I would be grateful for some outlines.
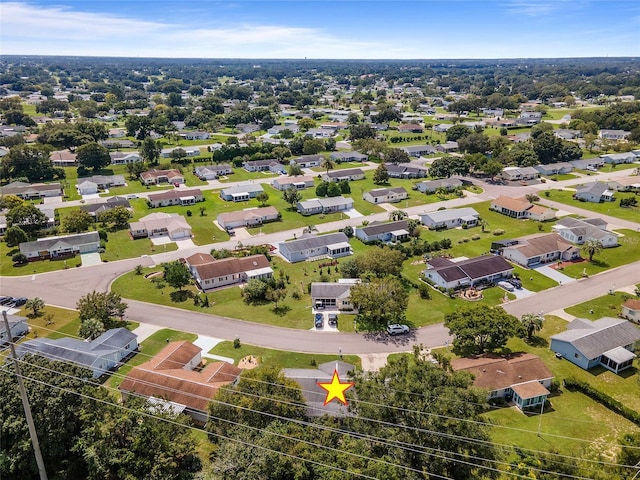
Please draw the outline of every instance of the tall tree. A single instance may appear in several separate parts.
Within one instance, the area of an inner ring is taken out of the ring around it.
[[[373,180],[374,184],[378,185],[387,184],[389,176],[388,174],[388,170],[384,163],[380,163],[373,175]]]
[[[77,233],[84,232],[93,224],[94,220],[92,216],[87,211],[81,210],[74,210],[67,213],[61,220],[61,227],[62,231],[70,233]]]
[[[98,292],[94,290],[80,298],[76,305],[79,315],[81,321],[95,318],[101,321],[107,329],[111,328],[115,323],[114,317],[123,318],[128,305],[122,301],[121,296],[113,292]]]
[[[28,241],[28,237],[24,230],[18,226],[13,226],[8,228],[5,232],[4,238],[7,246],[12,247],[17,246],[21,243]]]
[[[145,137],[141,144],[139,152],[142,159],[146,162],[151,165],[156,165],[158,161],[161,151],[161,146],[157,141],[150,137]]]
[[[383,330],[389,323],[400,323],[404,320],[408,302],[408,294],[399,280],[391,276],[380,278],[375,278],[369,283],[362,282],[353,286],[350,292],[350,301],[358,310],[357,320],[360,327],[365,330]]]
[[[48,217],[34,205],[29,203],[26,203],[13,208],[7,212],[6,217],[8,227],[19,226],[28,236],[33,237],[38,232],[46,227],[48,223]]]
[[[581,251],[589,256],[589,262],[593,262],[593,257],[601,252],[604,248],[604,247],[601,241],[596,239],[587,239],[581,248]]]
[[[541,315],[535,314],[533,313],[523,314],[520,320],[526,332],[528,340],[531,340],[535,334],[537,332],[541,330],[543,326],[543,319]]]
[[[38,297],[34,297],[27,300],[25,304],[25,308],[32,310],[33,316],[38,316],[41,310],[45,307],[45,303],[43,299]]]
[[[77,161],[79,165],[94,171],[98,171],[110,164],[111,159],[107,148],[94,142],[80,146],[77,150]]]
[[[297,188],[292,186],[286,189],[283,193],[283,199],[290,205],[292,210],[295,209],[297,203],[302,199],[302,195]]]
[[[356,257],[355,262],[358,268],[359,276],[374,275],[377,277],[383,277],[387,275],[399,276],[402,270],[402,263],[404,259],[403,254],[398,250],[389,248],[375,247],[369,249],[362,255]]]
[[[322,160],[321,165],[322,168],[325,168],[327,173],[332,169],[335,167],[335,163],[331,159],[327,157]]]
[[[396,209],[396,210],[391,211],[389,214],[389,219],[392,221],[397,221],[402,220],[408,217],[408,215],[405,211]]]
[[[303,175],[303,171],[300,165],[299,164],[294,162],[295,163],[290,164],[288,172],[289,176],[296,176]]]
[[[164,278],[167,283],[174,288],[180,291],[191,282],[191,274],[187,266],[182,262],[176,259],[176,261],[165,263],[163,264]]]
[[[264,207],[268,201],[269,200],[269,196],[267,192],[266,191],[262,191],[257,194],[255,198],[260,204],[260,205]]]
[[[25,177],[31,182],[53,179],[57,175],[56,170],[53,166],[49,157],[49,151],[46,147],[35,145],[17,145],[10,148],[9,153],[2,158],[1,169],[2,177],[7,179]]]
[[[119,230],[127,228],[129,221],[132,217],[132,213],[128,209],[123,206],[117,206],[98,215],[98,221],[108,225],[111,230]]]

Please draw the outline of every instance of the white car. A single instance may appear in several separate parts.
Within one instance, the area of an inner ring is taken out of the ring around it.
[[[509,292],[513,292],[514,290],[514,286],[510,283],[506,281],[500,281],[499,283],[498,281],[498,286]]]
[[[394,336],[394,335],[405,334],[409,333],[409,328],[407,325],[397,324],[391,324],[387,326],[387,330],[388,334]]]

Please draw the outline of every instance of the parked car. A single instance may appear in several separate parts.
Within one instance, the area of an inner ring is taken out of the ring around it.
[[[336,327],[338,322],[338,315],[336,314],[331,313],[329,314],[328,315],[328,325],[332,327]]]
[[[324,323],[323,314],[321,313],[316,313],[315,316],[315,327],[316,329],[320,329],[324,327]]]
[[[409,333],[409,328],[407,325],[399,324],[391,324],[387,326],[387,330],[388,334],[393,336],[401,334],[405,334]]]
[[[14,298],[9,296],[2,296],[4,297],[0,297],[0,305],[6,305],[12,303],[14,300]]]
[[[180,183],[176,182],[173,184],[175,188],[179,188],[180,187]]]
[[[134,194],[128,194],[126,197],[126,199],[135,199],[139,198],[138,195]]]
[[[226,232],[230,235],[228,236],[233,236],[235,235],[235,231],[234,228],[230,227],[226,227]]]
[[[26,297],[21,297],[14,299],[14,300],[12,304],[13,307],[20,307],[24,305],[25,305],[28,300]]]
[[[507,281],[500,281],[499,283],[498,281],[498,286],[505,290],[509,292],[513,292],[514,290],[514,286],[510,283]]]
[[[511,278],[507,280],[511,285],[518,289],[521,289],[522,287],[522,283],[519,279],[515,278]]]

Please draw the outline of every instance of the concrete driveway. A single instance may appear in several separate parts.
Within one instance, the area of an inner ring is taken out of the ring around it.
[[[82,267],[98,265],[102,264],[102,261],[99,253],[95,252],[91,253],[83,253],[80,255],[81,259]]]
[[[345,215],[346,215],[350,218],[359,218],[365,216],[359,212],[354,208],[351,208],[351,209],[344,211]]]
[[[552,268],[547,265],[532,268],[538,272],[551,279],[556,281],[561,285],[574,282],[576,281],[576,279],[568,276],[557,270]]]

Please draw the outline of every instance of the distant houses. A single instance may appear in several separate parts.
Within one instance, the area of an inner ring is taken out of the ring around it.
[[[343,232],[315,236],[310,234],[306,234],[299,238],[289,241],[277,243],[278,252],[288,261],[292,263],[314,259],[331,258],[337,258],[353,254],[348,238]]]
[[[398,178],[407,179],[422,178],[427,176],[428,170],[427,168],[413,164],[400,164],[386,163],[385,167],[390,178]]]
[[[626,164],[635,162],[637,159],[635,155],[631,152],[623,152],[625,153],[604,154],[599,157],[607,164],[617,165],[618,164]]]

